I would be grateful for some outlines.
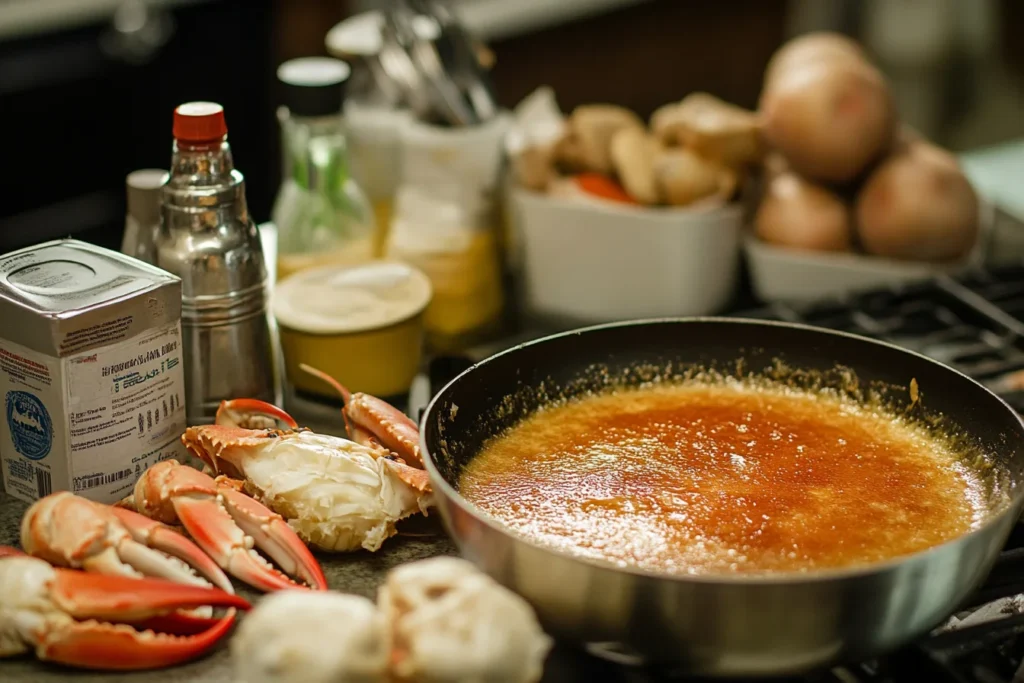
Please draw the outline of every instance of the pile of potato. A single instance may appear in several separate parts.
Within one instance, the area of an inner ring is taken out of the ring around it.
[[[553,194],[582,194],[649,206],[689,206],[699,202],[728,201],[735,197],[747,171],[762,159],[763,147],[755,114],[733,106],[705,93],[694,93],[680,102],[666,105],[654,113],[648,126],[632,111],[615,105],[597,104],[577,107],[566,120],[561,134],[548,144],[528,147],[513,159],[518,182],[528,188]]]
[[[902,260],[950,262],[964,258],[978,241],[980,214],[978,197],[953,156],[901,126],[887,79],[870,63],[858,44],[840,34],[818,32],[793,39],[778,50],[767,66],[759,108],[759,121],[762,137],[769,150],[764,161],[764,189],[754,220],[756,233],[763,241],[795,248],[824,251],[857,251]]]

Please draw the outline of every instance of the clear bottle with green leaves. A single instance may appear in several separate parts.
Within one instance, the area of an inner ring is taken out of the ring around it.
[[[317,57],[291,60],[282,64],[277,73],[284,96],[278,115],[282,130],[283,180],[273,208],[272,219],[278,230],[277,280],[281,280],[294,272],[328,264],[346,265],[364,262],[374,258],[375,216],[369,200],[351,175],[342,110],[346,82],[351,68],[341,60]]]

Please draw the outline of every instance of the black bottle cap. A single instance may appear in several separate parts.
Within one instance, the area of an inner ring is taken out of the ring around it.
[[[281,64],[276,73],[282,87],[283,103],[293,115],[307,117],[325,116],[340,114],[345,94],[345,88],[352,69],[346,62],[337,59],[325,57],[308,57],[290,60]]]

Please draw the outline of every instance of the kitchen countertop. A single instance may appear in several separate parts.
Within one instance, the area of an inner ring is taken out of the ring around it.
[[[375,598],[377,589],[389,569],[400,564],[437,555],[457,554],[455,548],[445,533],[438,517],[435,513],[429,517],[410,520],[400,528],[403,534],[389,539],[379,551],[318,556],[331,589]],[[5,683],[65,683],[70,680],[83,683],[152,683],[157,676],[164,683],[228,683],[233,681],[228,647],[229,635],[208,657],[180,666],[163,670],[131,673],[94,673],[43,664],[31,657],[0,661],[0,679]],[[0,545],[18,545],[19,524],[27,505],[10,497],[0,487]],[[237,591],[255,604],[261,595],[234,581]]]

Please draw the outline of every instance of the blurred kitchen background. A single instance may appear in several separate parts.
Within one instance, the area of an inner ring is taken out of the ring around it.
[[[288,58],[326,54],[324,34],[343,18],[384,4],[378,0],[0,0],[0,122],[6,134],[0,178],[0,251],[69,234],[117,249],[124,225],[124,175],[137,168],[166,167],[171,147],[171,110],[183,101],[209,99],[225,105],[236,162],[247,176],[249,205],[256,222],[267,220],[281,177],[274,68]],[[957,152],[995,145],[1024,135],[1024,44],[1017,31],[1024,23],[1024,3],[1014,0],[734,0],[711,2],[662,0],[460,0],[454,3],[466,25],[494,51],[493,78],[500,104],[511,107],[540,85],[552,85],[565,112],[582,103],[607,102],[629,107],[645,118],[660,105],[701,89],[744,107],[755,108],[766,61],[788,36],[814,29],[834,29],[858,38],[891,80],[903,119],[939,144]]]

